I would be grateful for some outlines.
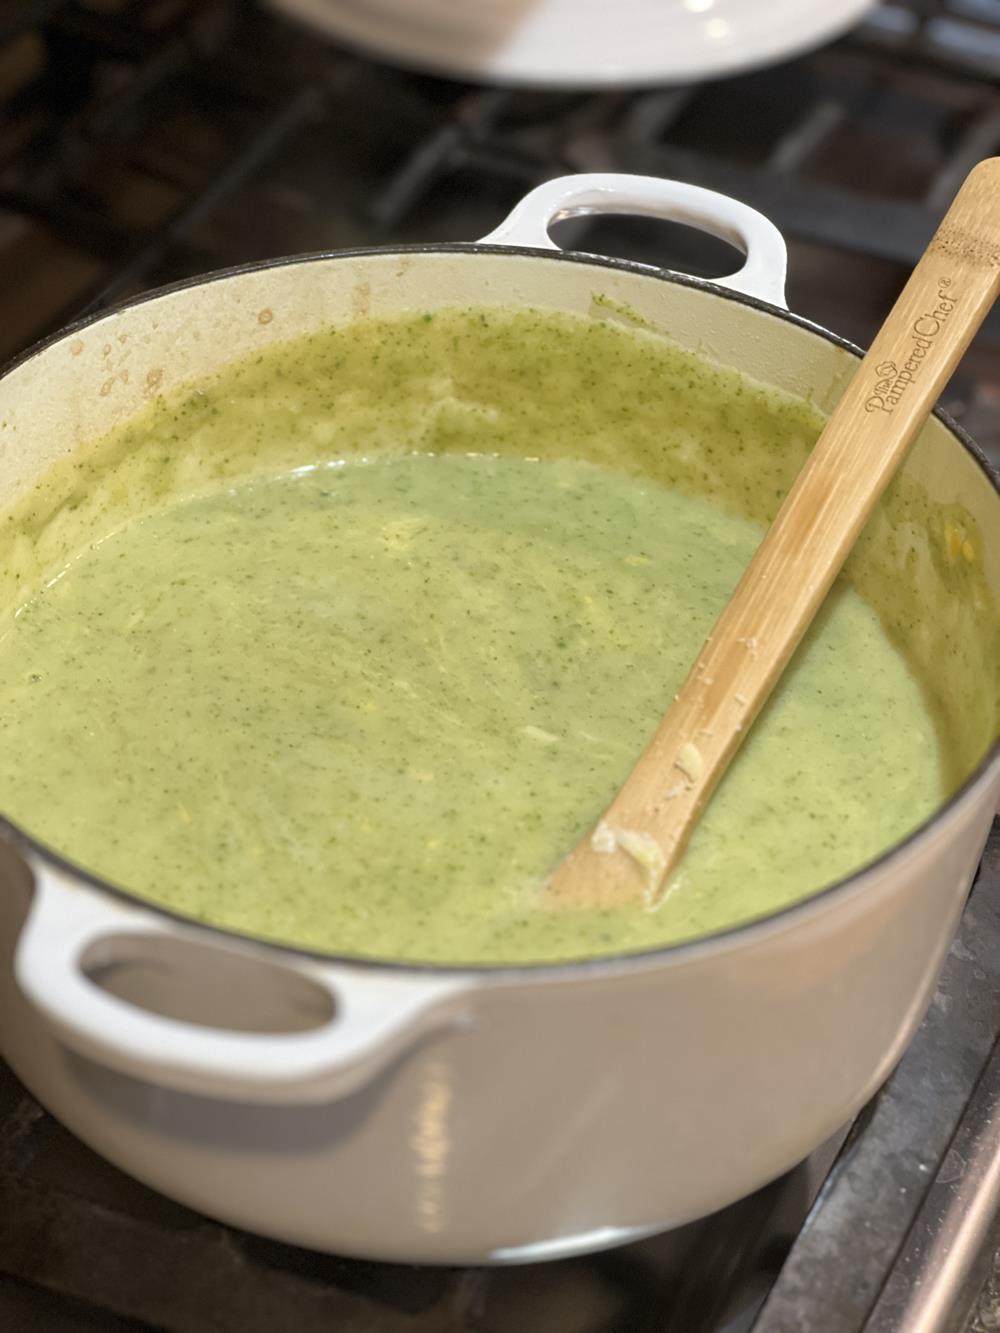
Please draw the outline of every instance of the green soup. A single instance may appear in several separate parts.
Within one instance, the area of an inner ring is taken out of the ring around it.
[[[690,475],[728,452],[730,488],[773,490],[769,450],[804,453],[821,424],[812,408],[616,326],[548,317],[458,313],[320,334],[228,370],[194,394],[156,404],[146,417],[97,445],[12,512],[16,527],[34,534],[36,578],[22,556],[17,611],[0,638],[0,809],[29,831],[103,877],[176,911],[242,932],[326,951],[413,960],[467,962],[543,961],[646,948],[703,935],[797,900],[869,860],[924,819],[946,794],[950,773],[923,690],[872,607],[842,581],[722,784],[658,910],[548,911],[539,889],[545,874],[597,816],[628,773],[764,531],[731,501],[698,497]],[[533,375],[543,336],[558,341],[545,413]],[[69,561],[56,578],[40,578],[55,517]]]

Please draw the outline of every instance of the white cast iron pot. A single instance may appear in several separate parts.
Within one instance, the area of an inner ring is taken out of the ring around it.
[[[462,1263],[550,1257],[612,1244],[701,1216],[749,1192],[795,1164],[864,1104],[896,1062],[927,1005],[997,805],[1000,761],[996,746],[943,810],[879,861],[800,906],[709,940],[637,956],[558,966],[456,970],[336,960],[266,945],[184,921],[94,881],[6,825],[0,845],[0,1040],[5,1057],[36,1096],[88,1144],[134,1176],[209,1215],[292,1243],[389,1260]],[[75,328],[32,353],[0,378],[0,496],[5,504],[65,450],[93,438],[142,408],[153,391],[165,390],[269,343],[356,316],[466,304],[524,304],[589,315],[596,291],[718,360],[831,407],[857,352],[783,309],[785,247],[773,226],[745,206],[691,186],[624,175],[555,180],[533,192],[483,244],[350,253],[277,261],[170,289]],[[591,212],[637,213],[683,221],[734,241],[748,256],[739,274],[714,284],[642,266],[555,251],[546,228],[556,218]],[[942,504],[964,504],[986,536],[993,589],[1000,590],[1000,499],[983,461],[942,417],[925,428],[906,468]]]

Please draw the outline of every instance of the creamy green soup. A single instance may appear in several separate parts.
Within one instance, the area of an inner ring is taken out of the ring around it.
[[[500,316],[459,314],[393,324],[389,341],[429,395],[421,417],[399,365],[404,394],[383,406],[395,440],[368,431],[387,327],[318,336],[228,371],[193,395],[157,403],[146,417],[78,461],[68,501],[57,476],[13,514],[24,531],[78,530],[76,557],[45,583],[22,564],[18,612],[0,635],[0,809],[32,833],[108,879],[179,912],[243,932],[325,951],[427,961],[500,962],[553,960],[650,947],[709,933],[797,900],[870,859],[926,818],[949,783],[932,713],[914,676],[873,609],[842,581],[720,788],[658,910],[549,911],[539,890],[545,873],[589,826],[626,776],[763,534],[762,523],[693,493],[687,474],[729,449],[731,487],[770,486],[768,447],[807,448],[820,423],[814,410],[622,328],[548,319],[548,332],[591,353],[595,341],[658,372],[630,409],[591,373],[554,388],[554,401],[573,390],[595,429],[617,430],[624,443],[619,467],[590,440],[577,459],[558,410],[518,431],[517,397],[497,403],[495,354],[458,386],[442,369],[463,338],[510,333]],[[680,477],[642,465],[645,449],[675,452]]]

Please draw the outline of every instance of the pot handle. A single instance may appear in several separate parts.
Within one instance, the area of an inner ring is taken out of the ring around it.
[[[560,250],[548,232],[552,222],[581,215],[622,214],[646,216],[682,223],[708,232],[743,250],[747,260],[735,274],[713,280],[719,286],[757,297],[785,310],[786,245],[780,231],[761,213],[728,196],[683,182],[629,174],[595,173],[562,177],[547,181],[527,194],[495,231],[482,238],[481,243]]]
[[[388,970],[316,962],[267,946],[217,939],[208,933],[115,901],[50,866],[35,866],[35,895],[16,949],[15,972],[19,987],[57,1036],[72,1050],[117,1071],[180,1092],[252,1103],[308,1104],[343,1097],[370,1080],[422,1034],[464,1022],[461,1006],[451,1002],[468,986],[460,978],[394,974]],[[168,1018],[113,995],[87,974],[84,959],[101,945],[118,952],[167,937],[174,947],[192,946],[217,955],[219,965],[234,958],[273,970],[277,966],[326,993],[332,1015],[310,1030],[278,1033],[237,1031]]]

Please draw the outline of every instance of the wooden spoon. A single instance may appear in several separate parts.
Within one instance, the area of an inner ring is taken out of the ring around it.
[[[828,421],[806,463],[653,738],[600,822],[553,871],[546,889],[548,903],[567,908],[626,905],[655,907],[707,802],[820,607],[870,514],[1000,290],[1000,157],[979,163],[968,177]]]

